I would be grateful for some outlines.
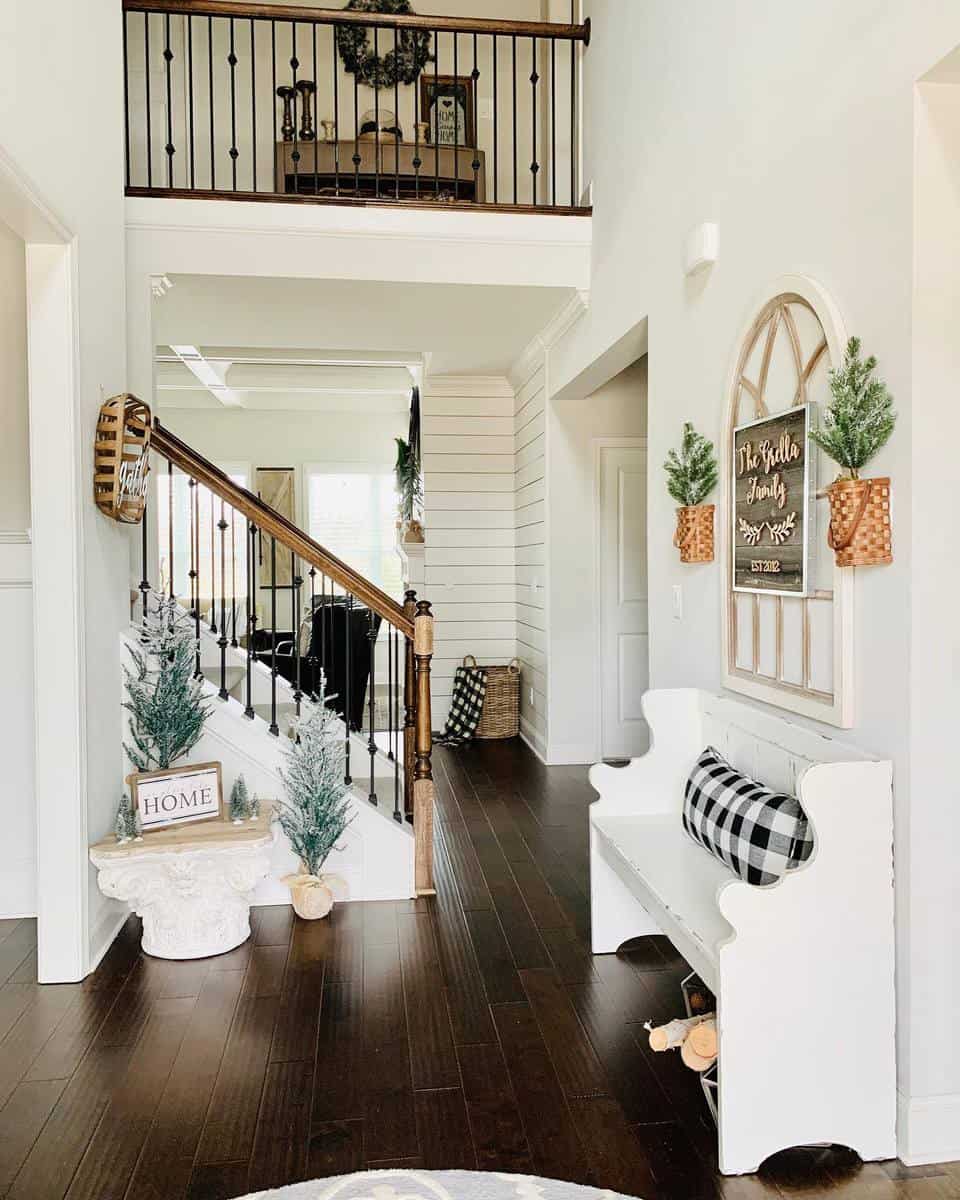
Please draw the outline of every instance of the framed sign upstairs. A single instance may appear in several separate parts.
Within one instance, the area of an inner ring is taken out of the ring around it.
[[[789,596],[807,596],[809,585],[811,527],[814,511],[814,458],[808,441],[812,406],[806,403],[737,427],[733,430],[732,507],[733,591]]]

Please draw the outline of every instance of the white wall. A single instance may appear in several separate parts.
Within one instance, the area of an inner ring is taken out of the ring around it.
[[[894,565],[858,571],[856,582],[856,715],[850,739],[895,760],[899,995],[899,1084],[910,1120],[924,1121],[924,1102],[960,1095],[960,1039],[946,1002],[960,987],[960,908],[945,905],[930,880],[956,878],[953,849],[958,837],[955,777],[942,742],[930,747],[923,763],[910,759],[910,688],[942,694],[950,653],[922,659],[921,677],[911,676],[910,616],[918,582],[910,529],[920,519],[943,526],[941,511],[911,512],[911,483],[916,455],[911,387],[915,81],[960,41],[960,9],[945,0],[891,6],[875,0],[811,0],[797,22],[780,6],[752,0],[629,3],[624,0],[589,0],[594,36],[586,56],[584,140],[595,203],[590,310],[550,356],[551,394],[567,385],[630,330],[649,322],[650,587],[651,665],[653,686],[688,684],[717,688],[721,669],[721,564],[706,572],[685,572],[670,543],[673,507],[656,469],[687,417],[712,438],[719,438],[725,403],[724,388],[737,334],[771,280],[793,271],[814,277],[834,296],[850,330],[862,336],[896,397],[901,419],[895,437],[871,469],[894,477]],[[707,219],[720,223],[721,261],[707,274],[687,280],[682,273],[683,238],[694,225]],[[674,621],[669,607],[673,583],[684,584],[684,620]],[[943,387],[922,400],[927,411],[942,412],[952,401]],[[960,1122],[956,1122],[952,1156],[960,1157]],[[944,642],[956,635],[936,624]]]
[[[647,361],[644,357],[614,377],[583,401],[573,398],[555,400],[550,407],[548,424],[550,492],[549,663],[549,736],[547,755],[548,762],[590,762],[600,757],[599,711],[596,701],[599,690],[599,620],[595,544],[597,482],[595,472],[597,437],[645,437],[647,426]]]
[[[0,814],[5,832],[4,862],[0,875],[0,918],[36,913],[36,807],[34,787],[33,708],[33,615],[29,534],[30,514],[26,322],[26,279],[24,242],[4,225],[0,224],[0,479],[0,626],[4,631],[6,655],[0,681],[0,753],[8,778],[0,803]]]
[[[119,528],[99,514],[90,501],[94,425],[102,398],[125,389],[124,343],[122,57],[120,10],[113,0],[96,0],[79,6],[71,0],[52,0],[46,5],[5,4],[0,11],[0,75],[4,80],[4,102],[0,109],[0,147],[74,238],[76,335],[79,367],[75,396],[64,394],[64,406],[79,398],[79,435],[76,464],[77,501],[82,515],[82,545],[75,546],[84,582],[83,610],[84,686],[89,712],[99,713],[106,697],[116,697],[120,677],[116,634],[124,622],[127,584],[127,543]],[[73,803],[89,806],[84,819],[90,839],[100,837],[112,823],[122,773],[115,722],[90,719],[85,724],[85,758]],[[96,940],[101,918],[108,915],[91,870],[86,867],[87,897],[63,899]],[[42,47],[43,71],[58,82],[56,88],[37,88],[37,47]],[[82,724],[83,713],[70,713],[69,719]],[[50,422],[62,420],[62,413],[50,411]],[[76,845],[76,854],[85,857],[84,846]]]
[[[426,577],[420,595],[431,602],[436,619],[432,683],[433,726],[442,729],[448,712],[454,674],[466,654],[473,654],[481,663],[506,664],[516,653],[514,527],[513,389],[505,378],[434,376],[426,379],[422,395],[422,448],[424,481],[425,567]]]

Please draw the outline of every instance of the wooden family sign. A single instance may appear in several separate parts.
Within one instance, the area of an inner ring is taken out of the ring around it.
[[[119,522],[137,524],[142,518],[146,500],[151,424],[150,406],[129,393],[111,397],[102,405],[96,431],[94,466],[94,499],[99,509],[106,515]]]
[[[809,445],[810,405],[802,405],[736,428],[733,440],[733,556],[734,590],[787,595],[806,595],[808,583],[813,461]]]
[[[131,798],[139,813],[143,831],[220,817],[221,808],[221,763],[215,762],[183,766],[155,772],[131,774],[127,779],[131,792]]]

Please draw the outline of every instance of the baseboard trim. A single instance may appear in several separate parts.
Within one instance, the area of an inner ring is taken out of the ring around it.
[[[536,733],[532,732],[526,722],[521,719],[519,735],[521,740],[527,745],[540,761],[547,765],[547,760],[545,754],[545,746],[541,738],[538,737]]]
[[[913,1166],[960,1160],[960,1093],[926,1097],[909,1097],[898,1092],[898,1126],[897,1130],[898,1156],[906,1165]]]
[[[118,911],[111,910],[106,913],[99,923],[91,939],[90,952],[87,974],[92,973],[100,963],[129,917],[131,910],[126,906],[120,906]]]
[[[547,749],[546,762],[550,765],[592,765],[599,760],[595,746],[584,744],[564,744],[556,745],[550,744]]]

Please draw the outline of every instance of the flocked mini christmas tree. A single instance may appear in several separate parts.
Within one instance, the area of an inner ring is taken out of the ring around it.
[[[231,790],[229,805],[229,817],[235,824],[239,824],[248,819],[252,816],[252,805],[244,776],[239,774]]]
[[[670,496],[681,506],[692,507],[701,504],[717,484],[718,466],[713,444],[709,439],[697,433],[691,423],[686,422],[683,427],[680,451],[670,449],[664,466],[667,476],[667,485]]]
[[[896,421],[892,397],[883,381],[872,377],[878,362],[874,356],[861,360],[861,340],[852,336],[848,342],[843,363],[829,373],[831,401],[824,411],[822,428],[810,432],[809,436],[828,456],[848,471],[851,479],[858,479],[860,469],[875,456],[891,437]]]
[[[287,765],[280,773],[288,797],[278,805],[277,818],[308,875],[318,876],[328,855],[334,848],[350,822],[348,789],[344,782],[344,746],[341,723],[335,714],[326,707],[322,691],[318,702],[298,724],[297,740],[291,743],[285,754]]]
[[[138,809],[133,804],[128,795],[124,792],[118,807],[115,824],[115,834],[118,842],[123,843],[133,840],[140,840],[142,836],[142,825]]]
[[[125,749],[130,760],[140,772],[167,768],[190,751],[199,739],[210,710],[204,701],[202,680],[195,675],[197,645],[194,623],[174,599],[153,592],[141,628],[139,648],[129,647],[133,667],[124,665],[127,700],[123,706],[130,714],[129,728],[130,744],[125,743]]]

